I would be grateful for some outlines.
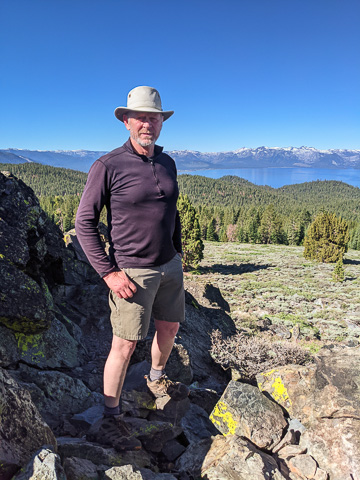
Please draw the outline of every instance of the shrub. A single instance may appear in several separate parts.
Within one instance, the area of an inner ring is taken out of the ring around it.
[[[262,337],[249,337],[239,333],[226,339],[222,339],[221,333],[218,329],[212,332],[211,339],[212,345],[210,352],[212,358],[224,368],[232,368],[238,371],[242,375],[244,379],[251,380],[259,373],[269,370],[273,368],[290,364],[296,364],[303,365],[307,363],[311,360],[311,355],[293,343],[284,341],[272,341]]]
[[[334,214],[327,212],[321,212],[315,219],[308,229],[304,242],[304,258],[326,263],[334,263],[343,258],[344,254],[347,250],[349,239],[349,228],[347,222],[338,217]]]

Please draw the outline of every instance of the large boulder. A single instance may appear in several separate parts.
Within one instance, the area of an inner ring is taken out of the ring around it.
[[[54,317],[50,326],[46,331],[35,334],[16,333],[15,336],[17,342],[19,359],[20,360],[41,369],[56,368],[73,368],[80,365],[84,361],[85,353],[84,349],[69,333],[64,325]]]
[[[300,445],[307,449],[307,453],[313,456],[318,463],[320,468],[330,473],[331,480],[342,480],[346,478],[360,478],[360,424],[359,420],[360,404],[360,348],[342,348],[322,349],[317,356],[315,365],[308,367],[291,366],[283,367],[262,374],[257,377],[260,388],[269,394],[289,412],[290,416],[298,419],[305,425],[306,430],[301,436]]]
[[[33,401],[36,405],[39,411],[48,424],[53,428],[57,427],[62,420],[64,416],[81,412],[95,404],[97,400],[96,394],[94,395],[85,385],[80,379],[75,379],[62,372],[56,371],[42,371],[30,367],[26,365],[21,365],[13,374],[17,379],[30,393]]]
[[[49,292],[48,287],[63,280],[62,259],[61,255],[64,251],[60,230],[47,218],[32,190],[21,181],[10,175],[4,175],[0,173],[0,280],[2,295],[0,305],[0,323],[17,332],[30,333],[37,333],[49,327],[53,315],[49,306]]]
[[[218,435],[214,437],[205,439],[191,445],[187,450],[175,463],[176,469],[181,472],[185,472],[191,475],[191,478],[203,478],[209,480],[283,480],[284,478],[278,468],[276,461],[269,455],[256,448],[251,442],[235,435],[230,435],[226,437]]]
[[[10,375],[2,369],[0,369],[0,478],[3,480],[8,480],[23,466],[28,462],[30,458],[38,449],[44,445],[51,445],[55,450],[56,446],[56,440],[52,432],[48,426],[42,419],[37,409],[32,401],[28,391],[20,387]]]
[[[227,480],[266,480],[270,478],[273,480],[283,480],[284,478],[278,468],[276,461],[269,455],[256,448],[251,442],[236,436],[222,437],[217,435],[204,459],[201,469],[201,477],[210,480],[226,479]]]
[[[225,436],[232,434],[246,438],[255,444],[257,447],[269,450],[279,443],[288,424],[284,417],[281,407],[261,393],[259,389],[251,385],[233,381],[230,381],[226,389],[210,416],[210,418],[218,430],[222,432]]]

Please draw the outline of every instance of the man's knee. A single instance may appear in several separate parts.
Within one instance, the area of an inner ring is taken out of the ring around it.
[[[117,356],[121,356],[127,359],[129,359],[132,355],[135,349],[137,342],[136,340],[129,340],[123,339],[114,335],[113,338],[111,349],[111,353],[117,355]]]
[[[171,322],[156,320],[155,318],[155,327],[158,333],[170,337],[175,337],[178,331],[179,327],[179,322]]]

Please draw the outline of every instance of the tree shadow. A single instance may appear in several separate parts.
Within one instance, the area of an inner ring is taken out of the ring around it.
[[[268,268],[274,266],[270,264],[261,265],[253,264],[244,264],[240,265],[234,264],[230,265],[218,264],[213,264],[212,266],[198,267],[199,272],[204,274],[219,273],[225,275],[240,275],[245,273],[249,273]]]
[[[345,259],[344,258],[343,264],[346,265],[360,265],[360,261],[359,260]]]

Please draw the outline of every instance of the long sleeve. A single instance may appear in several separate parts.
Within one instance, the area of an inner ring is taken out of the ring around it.
[[[109,196],[110,181],[108,172],[104,164],[99,160],[94,163],[89,172],[87,181],[76,216],[75,229],[81,246],[90,263],[100,276],[102,277],[111,272],[117,270],[116,266],[109,258],[106,254],[101,242],[100,236],[97,228],[101,211],[104,205],[108,204]]]

